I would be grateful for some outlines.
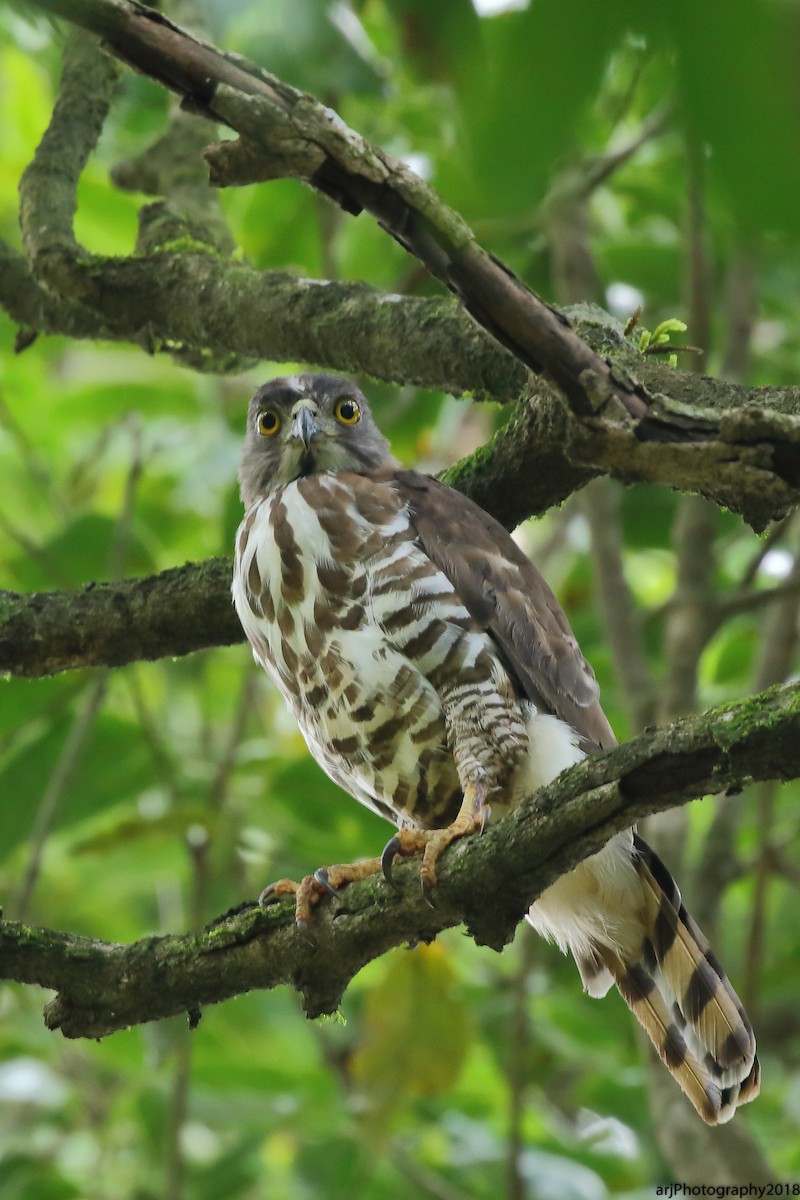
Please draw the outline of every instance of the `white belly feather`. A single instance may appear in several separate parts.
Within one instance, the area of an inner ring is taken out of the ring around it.
[[[631,896],[640,893],[640,884],[633,857],[633,831],[626,830],[616,834],[599,852],[583,862],[544,891],[531,908],[528,919],[537,932],[556,943],[563,952],[571,951],[577,959],[590,956],[592,945],[600,943],[623,947],[632,952],[641,942],[641,923],[631,906]],[[552,780],[563,770],[586,757],[577,744],[577,735],[566,723],[553,716],[539,713],[531,706],[528,722],[530,752],[525,768],[519,773],[518,788],[519,795],[529,795]],[[613,983],[609,974],[598,976],[592,994],[604,994]]]

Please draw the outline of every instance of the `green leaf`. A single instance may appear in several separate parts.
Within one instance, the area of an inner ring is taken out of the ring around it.
[[[454,173],[460,169],[464,193],[452,199],[461,204],[471,189],[474,208],[466,215],[495,218],[534,211],[543,197],[553,168],[575,149],[579,120],[598,88],[609,54],[621,35],[626,17],[625,6],[614,0],[599,5],[592,0],[538,0],[523,11],[506,13],[482,25],[487,57],[486,78],[473,79],[461,96],[468,157],[459,156],[449,167]]]

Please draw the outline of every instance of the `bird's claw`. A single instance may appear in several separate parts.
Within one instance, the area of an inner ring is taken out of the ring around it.
[[[387,843],[382,852],[380,859],[382,873],[386,881],[392,886],[396,886],[392,871],[393,860],[396,855],[402,853],[401,841],[398,835],[394,835]]]
[[[281,896],[289,894],[296,894],[300,886],[295,881],[288,879],[281,879],[266,886],[259,895],[258,904],[259,908],[265,908],[271,901],[279,899]]]
[[[370,859],[351,864],[342,864],[318,868],[313,874],[305,876],[299,883],[289,879],[282,879],[265,887],[259,897],[259,907],[264,908],[272,901],[284,895],[295,895],[295,923],[304,934],[313,929],[312,910],[324,896],[337,896],[340,888],[349,883],[358,881],[380,871],[381,859]],[[307,937],[310,943],[314,944],[311,938]]]
[[[491,807],[483,801],[484,791],[476,788],[467,794],[455,822],[443,829],[427,830],[401,829],[388,841],[379,858],[352,864],[321,867],[298,883],[288,879],[283,879],[269,885],[260,894],[258,903],[261,908],[283,895],[295,895],[295,922],[305,934],[312,928],[311,912],[324,896],[336,896],[342,886],[379,872],[392,887],[397,885],[392,871],[395,856],[408,857],[422,852],[420,881],[424,898],[435,909],[436,866],[441,855],[451,842],[472,832],[483,833],[490,819]]]
[[[287,895],[293,895],[295,899],[295,924],[306,936],[311,924],[311,909],[319,900],[324,893],[334,891],[328,883],[325,868],[321,868],[316,874],[304,877],[300,883],[290,879],[282,879],[270,884],[264,888],[259,897],[258,902],[260,908],[266,908],[270,902]],[[321,873],[325,873],[324,879],[318,877]],[[314,944],[307,935],[305,939]]]
[[[466,798],[454,822],[444,828],[431,830],[415,830],[401,829],[388,841],[380,857],[380,867],[385,878],[389,884],[394,885],[393,862],[396,856],[408,857],[422,852],[422,862],[420,868],[420,881],[424,897],[430,906],[435,908],[436,865],[444,850],[455,840],[474,832],[483,833],[490,819],[492,807],[484,802],[484,790],[475,788]]]
[[[437,882],[435,870],[432,866],[426,871],[424,861],[423,866],[420,871],[420,884],[423,897],[429,907],[435,910],[437,906],[435,898]]]
[[[333,896],[337,894],[336,888],[330,884],[329,873],[328,868],[322,867],[314,871],[313,879],[319,886],[323,893]]]

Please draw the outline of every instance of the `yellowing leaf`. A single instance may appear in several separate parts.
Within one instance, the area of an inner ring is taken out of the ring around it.
[[[353,1063],[354,1076],[378,1099],[391,1095],[432,1096],[445,1092],[453,1086],[460,1072],[468,1046],[469,1024],[468,1012],[455,983],[455,975],[444,947],[435,944],[394,955],[383,979],[370,995],[366,1010],[364,1039],[355,1052]]]

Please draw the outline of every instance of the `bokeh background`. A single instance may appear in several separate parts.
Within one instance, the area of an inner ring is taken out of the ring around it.
[[[501,956],[451,931],[432,946],[389,954],[354,980],[337,1019],[308,1023],[290,991],[248,995],[207,1010],[194,1034],[179,1019],[118,1034],[98,1044],[69,1042],[43,1028],[41,991],[7,985],[0,994],[0,1194],[4,1200],[220,1200],[408,1197],[573,1200],[650,1196],[656,1183],[800,1179],[800,950],[797,783],[694,804],[661,822],[661,845],[757,1024],[764,1069],[763,1096],[736,1118],[741,1160],[702,1127],[649,1065],[623,1001],[586,999],[573,964],[524,929]],[[642,305],[641,329],[681,319],[679,365],[754,385],[795,385],[800,374],[800,5],[794,0],[496,2],[403,0],[200,0],[168,9],[179,20],[321,98],[362,133],[408,161],[532,287],[554,302],[598,301],[623,323]],[[344,795],[316,769],[282,704],[241,645],[150,664],[0,684],[0,888],[7,916],[120,942],[201,925],[278,877],[380,851],[388,829]],[[131,346],[43,337],[15,355],[15,325],[0,312],[0,587],[29,593],[148,573],[229,552],[240,513],[235,474],[246,401],[258,383],[297,364],[263,363],[233,374],[201,373]],[[800,595],[800,527],[793,517],[758,539],[739,519],[694,497],[601,481],[517,533],[555,588],[598,675],[618,735],[793,677]],[[242,258],[256,267],[318,278],[365,280],[392,293],[438,295],[438,285],[365,215],[355,221],[291,180],[223,192],[221,206]],[[63,32],[21,4],[0,7],[0,237],[19,248],[16,184],[49,120],[59,77]],[[100,142],[80,182],[76,237],[95,254],[131,254],[142,195],[111,186],[110,168],[138,154],[164,130],[171,100],[152,82],[126,72]],[[482,443],[508,415],[498,406],[362,380],[401,460],[437,472]]]

